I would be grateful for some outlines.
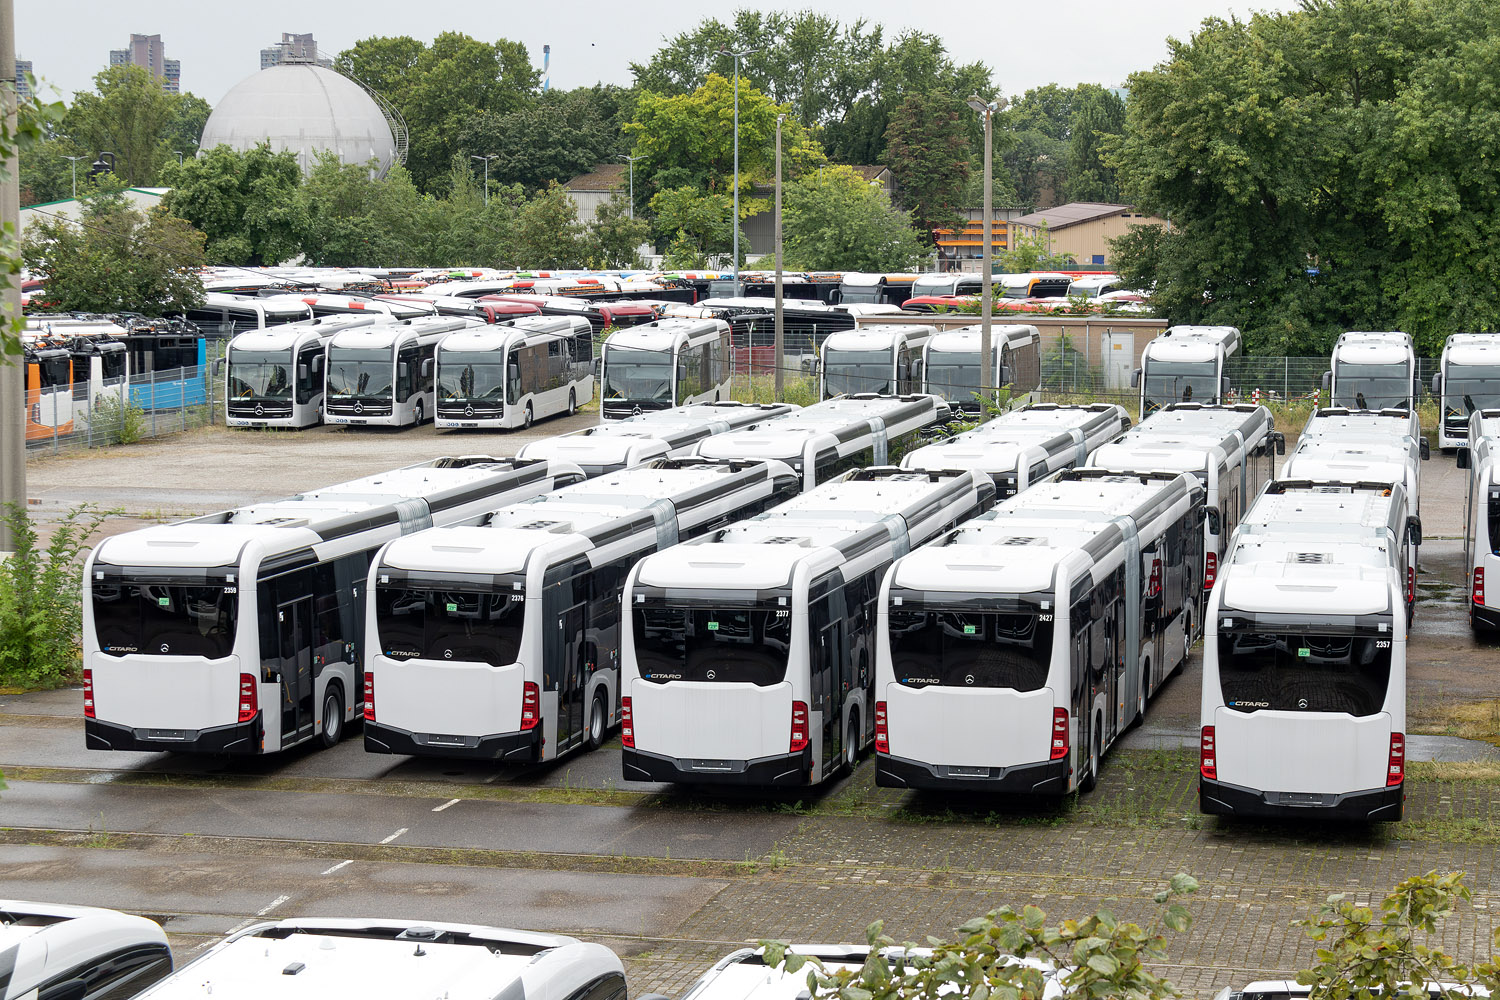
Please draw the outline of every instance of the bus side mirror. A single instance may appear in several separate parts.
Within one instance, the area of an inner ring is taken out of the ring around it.
[[[1281,432],[1274,432],[1274,438],[1275,450],[1277,455],[1285,455],[1286,451],[1285,435]]]
[[[1215,507],[1205,507],[1205,517],[1209,532],[1215,535],[1220,535],[1222,532],[1222,519],[1220,510]]]
[[[1134,369],[1131,374],[1130,386],[1133,388],[1137,388],[1140,386],[1142,373],[1141,369]]]
[[[1441,396],[1442,376],[1440,372],[1433,374],[1431,381],[1431,393],[1435,396]]]
[[[397,367],[398,378],[404,379],[409,377],[410,368],[408,362],[400,362]]]
[[[1231,391],[1231,383],[1229,377],[1221,377],[1220,384],[1220,401],[1227,399]]]
[[[1419,451],[1420,459],[1424,461],[1430,459],[1430,446],[1428,441],[1425,436],[1419,437]]]
[[[225,361],[223,357],[219,358],[215,359],[213,366],[213,374],[216,376],[222,375]]]
[[[1012,383],[1014,379],[1013,374],[1009,366],[1002,364],[999,369],[997,381],[997,386],[1004,387]]]
[[[316,374],[321,374],[324,366],[324,355],[318,354],[312,360],[312,371]]]
[[[1325,371],[1322,376],[1321,381],[1321,386],[1322,390],[1325,394],[1329,392],[1331,387],[1331,381],[1332,371]]]
[[[1410,516],[1407,523],[1410,542],[1413,546],[1420,546],[1423,535],[1421,522],[1419,517],[1415,516]]]
[[[1458,468],[1463,469],[1467,469],[1471,467],[1469,447],[1459,447],[1456,451],[1456,463]]]
[[[433,358],[427,358],[422,361],[420,368],[420,377],[426,378],[431,376],[433,367]]]
[[[297,379],[300,381],[306,381],[309,377],[310,372],[308,364],[299,364],[297,367]]]

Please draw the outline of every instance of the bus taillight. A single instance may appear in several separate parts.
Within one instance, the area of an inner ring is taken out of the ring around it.
[[[1205,554],[1205,568],[1203,589],[1207,591],[1212,589],[1216,580],[1218,556],[1216,552],[1209,552]]]
[[[635,739],[633,725],[632,698],[624,696],[621,703],[621,734],[622,746],[629,748],[635,748]]]
[[[83,671],[84,691],[84,714],[86,718],[96,718],[95,711],[94,695],[92,679],[92,669],[87,669]]]
[[[1401,785],[1404,780],[1404,733],[1393,733],[1390,738],[1387,780],[1387,787]]]
[[[1414,603],[1415,597],[1415,583],[1416,571],[1415,566],[1409,566],[1407,570],[1407,588],[1406,599],[1408,604]]]
[[[809,713],[807,704],[800,701],[794,701],[792,707],[792,713],[790,747],[790,753],[797,753],[806,749],[810,743],[809,730]]]
[[[364,675],[363,692],[363,699],[364,703],[363,716],[366,721],[372,722],[376,721],[373,674],[367,669]]]
[[[533,682],[524,682],[523,687],[523,700],[520,724],[520,730],[525,731],[535,728],[540,723],[539,696],[539,686]]]
[[[1161,576],[1162,568],[1160,558],[1153,558],[1150,572],[1148,596],[1154,598],[1159,597],[1161,593]]]
[[[875,708],[875,745],[877,753],[889,754],[890,750],[888,730],[887,703],[883,701],[877,701]]]
[[[258,693],[256,680],[253,675],[241,673],[239,681],[238,722],[243,723],[252,721],[258,713]]]
[[[1475,567],[1473,571],[1472,584],[1472,603],[1476,606],[1485,606],[1484,579],[1484,571],[1483,567]]]
[[[1217,780],[1215,726],[1204,726],[1201,731],[1200,744],[1200,773],[1202,777],[1211,780]]]
[[[1069,716],[1067,710],[1062,708],[1055,708],[1054,712],[1050,751],[1050,759],[1057,760],[1065,758],[1069,750]]]

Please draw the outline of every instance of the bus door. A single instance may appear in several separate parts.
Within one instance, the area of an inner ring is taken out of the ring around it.
[[[581,603],[563,610],[558,617],[558,629],[561,634],[562,657],[556,678],[558,699],[557,752],[561,752],[580,741],[585,735],[584,709],[588,677],[587,646],[585,633],[586,605]]]
[[[281,746],[285,748],[311,735],[315,717],[314,680],[312,657],[313,598],[305,596],[278,605],[277,623],[282,709]]]

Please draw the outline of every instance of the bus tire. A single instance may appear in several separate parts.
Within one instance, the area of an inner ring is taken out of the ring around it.
[[[523,426],[523,430],[528,430],[532,427],[534,419],[534,411],[531,403],[527,402],[524,409]]]
[[[846,732],[844,752],[844,762],[851,775],[859,761],[860,748],[859,743],[859,720],[858,711],[851,714]]]
[[[1080,777],[1079,790],[1086,793],[1093,791],[1097,785],[1101,752],[1101,741],[1100,730],[1102,726],[1102,720],[1096,720],[1091,742],[1091,749],[1086,764],[1084,774]]]
[[[424,404],[420,399],[414,405],[414,426],[420,426],[425,421]]]
[[[1184,631],[1182,657],[1179,662],[1170,673],[1174,676],[1183,670],[1189,660],[1193,643],[1193,629],[1192,614],[1190,610],[1184,610],[1183,626]]]
[[[1151,664],[1149,659],[1142,659],[1141,678],[1138,697],[1137,713],[1131,724],[1132,729],[1139,727],[1143,723],[1149,696],[1149,687]]]
[[[322,705],[323,712],[320,729],[319,738],[324,748],[330,748],[336,745],[343,736],[345,720],[342,688],[336,683],[330,683],[326,690]]]
[[[567,407],[567,415],[571,416],[575,414],[577,410],[576,395],[576,390],[570,389]]]
[[[607,727],[607,710],[602,687],[595,694],[592,700],[587,725],[585,749],[589,751],[597,749],[603,744]]]

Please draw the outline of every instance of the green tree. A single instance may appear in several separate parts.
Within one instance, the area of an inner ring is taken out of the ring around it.
[[[169,151],[168,136],[180,123],[184,102],[199,99],[167,93],[147,69],[127,65],[110,67],[95,76],[95,91],[77,92],[62,121],[61,132],[82,152],[91,158],[106,151],[114,154],[114,172],[131,186],[149,185],[156,181],[160,168],[174,155]]]
[[[295,154],[289,151],[272,152],[266,144],[243,152],[221,145],[196,158],[163,167],[163,181],[171,188],[162,205],[207,234],[206,257],[215,264],[270,265],[289,259],[299,254],[308,222],[297,194],[303,176]]]
[[[585,241],[589,266],[597,268],[620,268],[637,266],[639,262],[637,251],[650,238],[650,225],[644,219],[631,218],[628,198],[618,194],[598,207],[595,217],[587,223]]]
[[[1172,42],[1168,61],[1130,78],[1126,133],[1108,158],[1118,171],[1128,201],[1173,223],[1156,252],[1154,301],[1174,322],[1238,324],[1254,350],[1269,353],[1320,353],[1342,329],[1397,328],[1413,333],[1420,354],[1435,355],[1451,331],[1500,329],[1500,299],[1488,292],[1500,279],[1500,191],[1493,165],[1500,160],[1500,91],[1489,84],[1500,51],[1500,23],[1493,0],[1310,2],[1290,13],[1255,15],[1247,21],[1208,19],[1189,42]]]
[[[734,234],[731,225],[733,206],[731,196],[721,193],[705,193],[695,187],[686,185],[661,191],[651,199],[651,208],[656,218],[656,230],[673,249],[668,254],[676,259],[690,258],[697,263],[672,265],[673,267],[700,266],[710,257],[732,254]],[[740,242],[743,253],[749,242],[741,231]]]
[[[834,166],[805,176],[784,187],[783,216],[784,261],[788,267],[813,270],[908,271],[927,253],[920,236],[912,227],[911,213],[896,209],[881,187],[867,183],[858,173],[848,167]]]
[[[517,263],[536,268],[569,268],[582,266],[588,254],[584,230],[578,220],[576,204],[562,187],[553,183],[520,208],[515,223],[512,252]]]
[[[187,157],[196,155],[205,124],[212,111],[211,105],[206,101],[190,93],[185,93],[175,102],[172,114],[163,134],[165,146],[164,152],[175,160],[178,152]]]
[[[1124,131],[1126,105],[1114,93],[1096,85],[1085,84],[1078,87],[1071,114],[1065,195],[1068,201],[1118,203],[1120,196],[1115,170],[1105,162],[1104,151],[1112,141],[1117,141]]]
[[[73,165],[65,156],[78,155],[77,147],[64,138],[51,136],[29,146],[21,151],[19,161],[20,187],[20,205],[26,206],[72,198]],[[82,184],[86,185],[88,173],[88,161],[80,160]]]
[[[26,266],[46,281],[49,299],[63,311],[130,312],[159,315],[183,312],[201,303],[203,293],[198,271],[204,266],[204,234],[159,206],[144,214],[117,197],[106,194],[86,198],[81,225],[70,220],[45,220],[29,226],[22,248]]]
[[[1020,273],[1042,270],[1053,270],[1067,267],[1074,262],[1066,255],[1053,253],[1045,221],[1033,235],[1019,235],[1012,240],[1009,249],[996,255],[995,261],[997,270],[1002,273]]]
[[[949,93],[912,94],[906,98],[892,115],[886,131],[886,161],[896,181],[903,206],[912,210],[925,234],[937,227],[951,227],[957,218],[961,198],[970,172],[972,120],[974,116],[963,100]]]
[[[464,155],[495,155],[488,167],[492,181],[520,184],[528,189],[542,188],[550,181],[564,182],[604,162],[616,162],[624,149],[617,125],[601,116],[601,102],[591,100],[588,92],[550,96],[506,113],[480,111],[465,121],[460,136],[460,149]]]
[[[17,94],[16,107],[17,111],[14,124],[5,116],[0,116],[0,184],[13,179],[10,163],[15,162],[17,171],[21,170],[21,158],[44,142],[54,124],[63,114],[62,104],[53,102],[43,103],[34,97],[21,101]],[[26,259],[16,232],[4,230],[0,232],[0,268],[11,288],[16,285]],[[21,350],[20,334],[25,328],[25,317],[19,314],[7,315],[0,311],[0,354],[18,354]]]

